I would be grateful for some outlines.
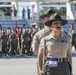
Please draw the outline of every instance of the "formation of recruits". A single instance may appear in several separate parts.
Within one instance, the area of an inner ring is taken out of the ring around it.
[[[28,28],[19,29],[18,34],[18,38],[16,37],[16,33],[15,29],[12,30],[8,28],[7,30],[0,30],[0,55],[10,56],[14,55],[14,54],[18,56],[18,55],[22,56],[23,54],[32,55],[33,54],[31,49],[31,45],[32,39],[34,35],[37,31],[37,29],[36,28],[32,28],[28,29]]]

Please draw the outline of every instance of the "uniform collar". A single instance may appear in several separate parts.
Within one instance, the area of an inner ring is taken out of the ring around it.
[[[49,29],[49,27],[48,26],[44,26],[44,27]]]
[[[49,36],[50,36],[50,39],[56,39],[51,32]],[[64,38],[65,38],[63,33],[62,31],[59,39]]]

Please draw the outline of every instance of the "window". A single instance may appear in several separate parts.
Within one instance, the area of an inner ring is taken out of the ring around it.
[[[73,4],[71,4],[71,11],[73,11]]]
[[[74,4],[74,11],[76,11],[76,4]]]
[[[11,5],[11,2],[0,2],[0,5]]]

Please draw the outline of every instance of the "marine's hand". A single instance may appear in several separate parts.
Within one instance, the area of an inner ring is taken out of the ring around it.
[[[41,71],[39,71],[39,75],[43,75],[43,72]]]

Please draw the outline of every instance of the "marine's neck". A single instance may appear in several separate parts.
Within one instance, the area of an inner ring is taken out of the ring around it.
[[[59,39],[61,34],[59,33],[52,33],[55,38],[58,39]]]

